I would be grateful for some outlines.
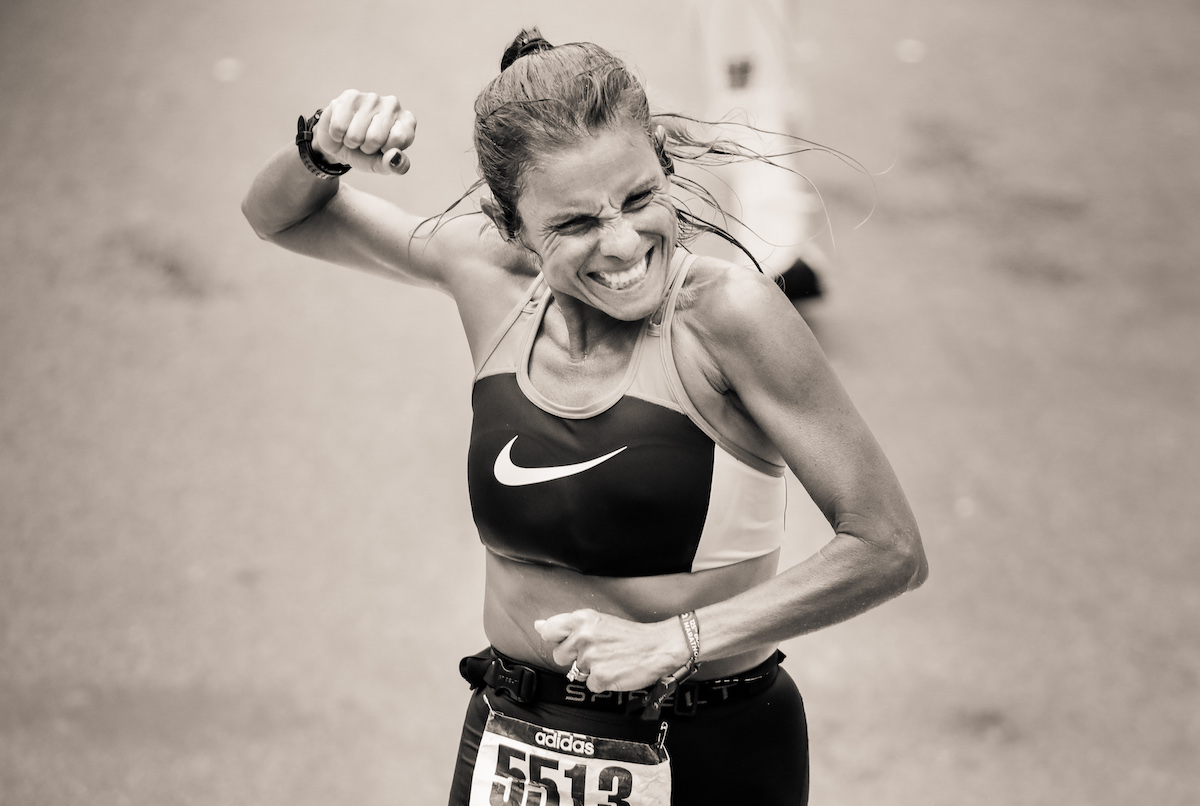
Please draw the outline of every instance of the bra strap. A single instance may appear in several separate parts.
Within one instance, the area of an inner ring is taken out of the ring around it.
[[[539,273],[527,288],[523,296],[517,304],[515,304],[495,331],[486,350],[482,355],[475,369],[475,379],[477,380],[480,374],[514,324],[526,309],[538,296],[544,283],[544,277]]]

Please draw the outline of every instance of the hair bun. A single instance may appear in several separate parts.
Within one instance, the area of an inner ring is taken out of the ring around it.
[[[522,30],[504,52],[500,65],[501,72],[505,70],[514,62],[521,57],[544,50],[553,49],[553,45],[543,38],[539,30],[535,27]]]

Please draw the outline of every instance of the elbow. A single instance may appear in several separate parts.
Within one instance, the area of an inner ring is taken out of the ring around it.
[[[261,240],[268,241],[273,240],[274,233],[270,232],[263,224],[260,218],[257,216],[251,201],[250,194],[243,199],[241,206],[241,211],[247,222],[255,233]]]
[[[929,571],[928,561],[922,548],[918,546],[916,556],[911,564],[911,572],[908,576],[904,590],[909,591],[914,590],[924,584],[928,577]]]
[[[878,564],[874,573],[879,584],[881,594],[887,599],[915,589],[924,583],[928,576],[928,564],[921,539],[914,524],[894,531],[888,540],[875,543]]]
[[[928,563],[921,538],[914,524],[897,536],[892,552],[893,556],[894,578],[898,594],[918,588],[926,581],[929,571]]]

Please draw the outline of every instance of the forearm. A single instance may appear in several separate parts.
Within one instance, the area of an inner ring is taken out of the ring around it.
[[[302,162],[295,146],[287,146],[275,153],[256,176],[242,204],[242,210],[251,226],[259,236],[268,239],[302,221],[323,208],[338,192],[340,180],[319,178],[309,171]]]
[[[919,539],[902,537],[885,545],[872,544],[840,533],[818,553],[766,582],[729,599],[701,608],[697,612],[702,638],[702,660],[729,657],[766,644],[772,644],[844,621],[919,585],[924,579],[926,566]]]

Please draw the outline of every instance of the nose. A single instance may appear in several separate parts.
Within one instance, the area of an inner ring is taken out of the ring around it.
[[[627,260],[634,256],[640,243],[640,236],[630,220],[625,215],[618,215],[611,221],[605,223],[601,230],[600,243],[600,251],[606,256]]]

